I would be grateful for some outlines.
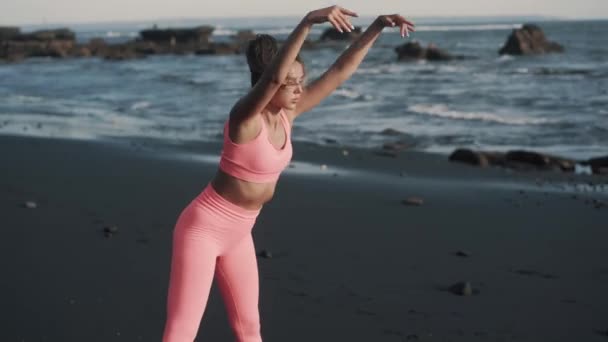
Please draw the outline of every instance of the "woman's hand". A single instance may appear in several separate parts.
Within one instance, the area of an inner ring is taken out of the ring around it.
[[[409,38],[409,31],[414,31],[414,23],[406,19],[402,16],[398,14],[391,15],[383,15],[379,16],[376,20],[385,27],[400,27],[400,32],[402,37],[407,35]]]
[[[342,33],[344,31],[350,32],[355,28],[350,22],[348,16],[355,17],[359,16],[354,12],[338,6],[332,6],[325,8],[309,12],[305,18],[306,22],[312,24],[317,24],[327,22],[331,23],[338,31]]]

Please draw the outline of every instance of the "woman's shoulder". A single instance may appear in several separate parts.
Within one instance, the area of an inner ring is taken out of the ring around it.
[[[226,126],[228,130],[227,134],[228,133],[232,141],[247,141],[252,139],[259,135],[259,134],[263,128],[261,113],[257,113],[245,119],[238,119],[235,117],[230,115],[226,123]]]

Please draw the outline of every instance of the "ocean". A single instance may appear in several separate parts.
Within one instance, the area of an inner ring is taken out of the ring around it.
[[[401,38],[396,29],[386,29],[353,76],[319,105],[296,120],[292,133],[294,141],[303,141],[375,149],[387,142],[403,139],[412,145],[412,149],[446,154],[460,147],[501,151],[521,148],[579,159],[608,154],[608,46],[605,34],[608,30],[608,21],[574,21],[543,19],[534,20],[550,39],[565,46],[565,53],[523,57],[499,56],[497,52],[513,29],[530,20],[523,18],[477,18],[473,19],[415,18],[418,29],[407,38]],[[96,58],[68,59],[35,58],[14,64],[0,64],[0,134],[14,134],[64,138],[116,140],[144,138],[155,139],[172,144],[201,141],[221,141],[222,126],[232,105],[249,90],[249,73],[244,55],[210,56],[152,56],[142,59],[123,61],[107,61]],[[239,29],[248,28],[257,33],[270,33],[282,40],[297,23],[298,18],[240,18],[236,19],[179,20],[158,22],[159,27],[184,27],[209,24],[216,26],[213,37],[216,41],[228,40]],[[96,36],[116,42],[134,39],[140,30],[151,26],[152,22],[68,25],[82,42]],[[433,43],[453,54],[470,56],[475,58],[445,62],[398,62],[394,48],[413,39],[425,44]],[[341,53],[344,47],[302,51],[309,81],[321,75]],[[309,37],[315,41],[326,26],[316,26]],[[381,133],[388,127],[404,133],[400,136],[388,136]],[[353,24],[366,27],[372,18],[358,18]],[[43,28],[31,26],[21,30]]]

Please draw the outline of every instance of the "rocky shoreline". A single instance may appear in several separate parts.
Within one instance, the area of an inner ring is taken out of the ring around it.
[[[193,54],[198,55],[221,55],[242,53],[246,43],[257,35],[251,30],[241,30],[231,37],[230,42],[214,42],[212,38],[215,27],[205,25],[188,28],[171,28],[161,29],[154,27],[140,31],[138,37],[127,42],[110,44],[102,38],[93,38],[85,43],[77,43],[75,32],[67,28],[61,28],[23,33],[19,27],[0,27],[0,61],[11,62],[18,62],[31,57],[73,58],[82,57],[98,57],[107,60],[124,60],[140,58],[150,55],[172,54],[177,55]],[[563,52],[564,48],[557,43],[547,40],[541,28],[532,24],[527,24],[512,32],[498,54],[523,55],[556,52]],[[473,56],[453,55],[431,43],[425,48],[417,40],[400,45],[394,49],[399,61],[425,60],[434,61],[447,61],[458,59],[477,58]],[[333,28],[326,29],[318,40],[306,40],[303,49],[314,49],[330,47],[352,41],[362,33],[361,27],[357,27],[351,32],[341,33]]]

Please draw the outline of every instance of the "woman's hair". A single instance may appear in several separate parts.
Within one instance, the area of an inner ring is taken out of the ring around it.
[[[258,81],[266,68],[278,52],[278,42],[273,36],[266,34],[257,34],[255,39],[249,41],[246,51],[247,62],[251,73],[251,86],[253,87]],[[299,55],[295,58],[304,68],[304,64]]]

